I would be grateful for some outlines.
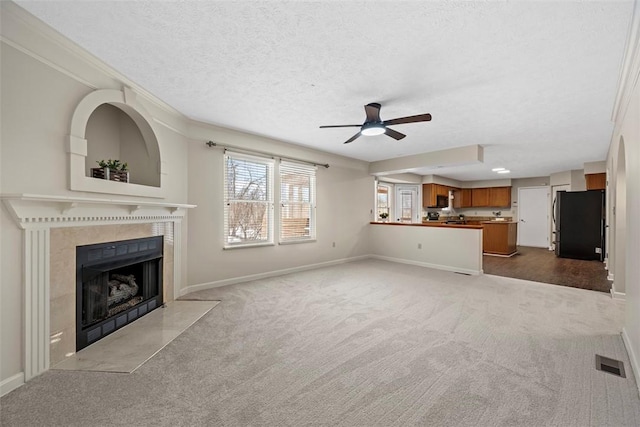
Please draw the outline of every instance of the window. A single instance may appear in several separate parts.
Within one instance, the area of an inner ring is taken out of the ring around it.
[[[376,206],[377,214],[376,218],[383,221],[388,220],[391,216],[391,198],[392,188],[390,185],[379,183],[376,188],[377,188],[377,195]]]
[[[280,243],[315,240],[316,235],[315,219],[316,205],[315,195],[316,185],[316,168],[312,166],[282,161],[279,168],[280,182],[280,202],[281,206],[280,215]]]
[[[225,163],[224,172],[225,195],[224,200],[224,248],[241,246],[265,244],[273,244],[273,160],[236,153],[226,152],[224,158]]]

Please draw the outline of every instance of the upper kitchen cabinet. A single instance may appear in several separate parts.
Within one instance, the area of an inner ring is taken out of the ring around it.
[[[511,187],[492,187],[490,188],[475,188],[471,189],[471,207],[511,207]]]
[[[435,207],[437,202],[437,194],[434,187],[434,184],[423,184],[422,189],[423,207]]]
[[[586,186],[587,190],[606,190],[606,173],[597,173],[595,174],[585,174]]]
[[[455,209],[472,207],[472,189],[456,189],[454,192],[454,207]]]
[[[489,188],[472,188],[472,207],[490,207],[489,198]]]
[[[448,206],[449,190],[458,190],[451,187],[445,185],[437,184],[423,184],[423,207],[430,207],[434,208],[436,207],[443,208]]]
[[[489,189],[489,207],[511,207],[511,187],[493,187]]]

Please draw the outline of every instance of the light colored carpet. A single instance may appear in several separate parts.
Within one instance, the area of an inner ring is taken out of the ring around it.
[[[189,298],[221,300],[221,303],[132,374],[49,371],[1,399],[2,426],[47,425],[187,425],[290,425],[396,426],[413,425],[448,426],[640,426],[640,401],[632,374],[626,380],[594,369],[596,353],[624,361],[630,375],[630,365],[620,336],[625,304],[602,293],[492,276],[471,276],[373,260],[368,260],[190,294]]]

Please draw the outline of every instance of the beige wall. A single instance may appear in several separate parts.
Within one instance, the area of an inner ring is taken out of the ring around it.
[[[609,225],[614,228],[614,234],[624,234],[624,245],[621,249],[614,241],[609,247],[610,261],[608,265],[614,276],[614,290],[617,282],[622,278],[626,295],[626,316],[623,336],[631,361],[636,382],[640,384],[640,262],[640,204],[640,28],[640,1],[636,0],[632,28],[621,79],[621,86],[615,110],[615,127],[608,155],[607,164],[611,166],[609,185],[612,203],[608,206]],[[624,165],[619,164],[620,141],[624,140]],[[616,218],[622,215],[625,219],[623,224],[617,224]],[[616,205],[616,214],[612,211]]]
[[[0,194],[18,193],[99,198],[115,198],[107,194],[74,192],[69,190],[68,154],[66,150],[72,115],[80,100],[97,88],[120,90],[131,83],[118,78],[116,73],[101,64],[93,58],[79,54],[78,48],[66,42],[58,43],[60,36],[46,29],[44,34],[34,31],[40,24],[14,17],[14,5],[2,1],[1,28],[3,39],[0,46],[0,69],[1,81],[0,114],[2,118],[0,129]],[[3,205],[0,209],[1,240],[0,301],[0,383],[21,373],[23,369],[22,340],[23,307],[22,272],[22,233]],[[172,129],[186,120],[150,98],[140,95],[137,101],[160,122],[169,123],[171,127],[154,124],[162,157],[168,160],[165,166],[166,198],[160,201],[175,203],[187,203],[187,138]],[[181,287],[186,285],[186,269],[183,270]],[[186,257],[186,242],[181,253]],[[128,196],[116,196],[118,200]]]
[[[200,137],[189,144],[189,201],[199,206],[188,213],[189,228],[188,233],[189,249],[188,270],[189,286],[195,286],[216,283],[227,279],[260,274],[303,266],[346,259],[368,254],[368,241],[367,226],[372,216],[371,212],[374,202],[374,178],[368,174],[366,163],[290,145],[260,137],[195,123],[191,130],[192,135]],[[242,147],[331,164],[328,169],[319,166],[317,171],[317,242],[222,250],[223,236],[223,149],[206,147],[206,140]]]

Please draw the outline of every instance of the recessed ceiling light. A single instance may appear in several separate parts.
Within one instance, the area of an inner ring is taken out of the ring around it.
[[[505,170],[500,170],[496,172],[500,174],[505,174],[510,173],[510,170],[503,169]]]
[[[497,167],[499,168],[493,168],[492,171],[496,172],[505,170],[505,168],[501,167]]]

